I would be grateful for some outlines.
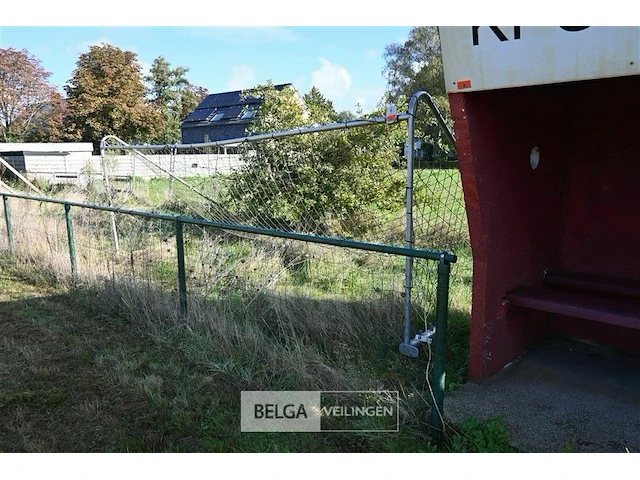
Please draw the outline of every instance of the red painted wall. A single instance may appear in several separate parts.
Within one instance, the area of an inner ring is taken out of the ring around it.
[[[600,81],[582,82],[576,90],[575,123],[569,166],[561,247],[563,268],[567,270],[600,274],[623,278],[640,280],[640,93],[640,77],[627,77]],[[567,336],[580,338],[628,350],[640,350],[640,331],[553,315],[550,327],[551,331]]]
[[[640,279],[640,172],[640,77],[628,77],[608,81],[586,82],[580,85],[575,113],[575,124],[569,164],[569,177],[571,181],[567,184],[566,211],[562,243],[563,265],[567,269],[597,273],[633,279]]]
[[[489,376],[539,342],[551,329],[567,335],[593,337],[593,333],[581,333],[580,324],[539,312],[501,306],[501,297],[507,291],[519,285],[541,286],[545,268],[560,268],[640,279],[640,256],[632,248],[640,243],[640,150],[636,151],[640,110],[640,77],[621,78],[493,91],[450,94],[450,100],[455,123],[459,161],[468,215],[474,259],[474,276],[471,338],[470,379],[479,379]],[[530,167],[529,156],[534,145],[540,149],[540,165],[534,170]],[[596,338],[621,337],[621,333],[596,334]]]

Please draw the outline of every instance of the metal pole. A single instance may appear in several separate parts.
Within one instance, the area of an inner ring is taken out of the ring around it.
[[[169,193],[168,193],[170,202],[173,198],[174,184],[175,162],[176,148],[172,148],[171,150],[170,159],[170,176]]]
[[[8,169],[28,186],[37,193],[41,195],[43,194],[41,191],[26,178],[22,175],[9,163],[1,157],[0,158],[0,163],[6,167]]]
[[[435,356],[431,379],[431,383],[433,390],[434,404],[431,410],[431,434],[435,441],[441,442],[444,437],[443,409],[444,399],[446,371],[445,367],[447,339],[449,288],[451,265],[442,254],[438,267],[437,297],[436,306],[436,329],[434,341]]]
[[[428,92],[422,90],[414,93],[409,101],[408,120],[408,147],[407,156],[406,233],[406,248],[410,249],[414,248],[413,214],[413,188],[415,128],[415,118],[419,99],[425,95],[428,104],[451,145],[455,148],[455,137],[447,125]],[[407,356],[417,357],[419,353],[418,348],[411,344],[411,295],[413,271],[413,257],[407,256],[405,264],[404,320],[403,342],[400,346],[400,352]]]
[[[210,142],[186,144],[158,144],[154,145],[140,144],[128,144],[119,138],[113,135],[108,135],[102,138],[101,143],[101,148],[105,148],[107,140],[112,139],[123,145],[124,149],[138,149],[142,148],[150,150],[161,150],[170,146],[179,149],[199,149],[209,147],[214,147],[238,144],[245,142],[254,142],[269,139],[281,138],[299,135],[335,130],[354,128],[369,125],[386,123],[385,115],[376,117],[368,118],[307,127],[300,127],[287,130],[276,131],[268,133]],[[397,119],[399,121],[407,121],[410,117],[410,113],[400,113]]]
[[[447,140],[451,147],[455,150],[456,148],[455,137],[453,133],[449,127],[444,120],[444,118],[435,104],[431,95],[425,92],[427,104],[428,104],[434,114],[439,125],[444,133]]]
[[[7,190],[7,191],[11,193],[15,193],[15,190],[14,190],[6,184],[0,180],[0,186]]]
[[[131,190],[134,195],[135,195],[136,180],[136,159],[135,155],[131,154],[132,164],[132,169],[131,186]]]
[[[426,91],[418,91],[411,97],[409,105],[408,131],[407,172],[406,201],[406,248],[412,249],[414,245],[413,218],[412,210],[413,208],[413,188],[415,121],[415,116],[417,109],[418,100],[422,95],[426,95]],[[405,264],[404,328],[403,345],[410,345],[411,327],[411,297],[413,257],[407,257]],[[417,355],[417,349],[410,350]]]
[[[110,183],[108,177],[108,173],[105,164],[105,148],[101,148],[101,164],[103,175],[103,179],[105,187],[107,200],[109,206],[113,206],[112,195]],[[115,252],[117,254],[119,254],[119,242],[115,218],[115,213],[111,212],[110,215],[110,221]]]
[[[183,223],[179,216],[175,221],[177,254],[178,272],[179,302],[180,311],[183,316],[187,316],[187,298],[186,275],[184,248]]]
[[[77,277],[77,262],[75,244],[73,225],[71,211],[71,205],[64,203],[66,222],[69,251],[71,266],[71,270],[74,284],[76,283]]]
[[[9,248],[10,253],[13,253],[14,247],[14,243],[12,227],[11,214],[9,202],[9,198],[5,195],[3,195],[3,199],[5,216],[6,225]]]

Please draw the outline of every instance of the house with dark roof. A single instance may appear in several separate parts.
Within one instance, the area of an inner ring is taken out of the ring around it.
[[[194,111],[189,114],[181,124],[181,135],[183,144],[212,142],[243,137],[247,135],[247,129],[257,116],[263,100],[258,97],[245,97],[242,90],[228,92],[224,92],[209,95],[198,104]],[[291,87],[290,83],[273,86],[277,90],[281,90],[286,87]]]

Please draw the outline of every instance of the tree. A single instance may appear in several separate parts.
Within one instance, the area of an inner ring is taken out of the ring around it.
[[[163,143],[178,143],[181,139],[181,123],[184,119],[208,93],[206,89],[192,85],[185,76],[189,69],[185,67],[171,68],[171,63],[161,56],[154,60],[149,75],[144,78],[150,86],[149,91],[150,100],[155,109],[160,113],[164,121],[163,127],[159,135],[154,138],[154,142]]]
[[[32,123],[29,129],[25,134],[23,140],[29,142],[60,142],[68,139],[68,135],[66,129],[66,121],[68,117],[68,109],[67,104],[60,93],[56,91],[52,95],[50,101],[41,110]]]
[[[70,113],[70,132],[78,139],[96,144],[103,137],[109,134],[114,134],[129,142],[138,142],[147,141],[161,129],[162,119],[145,98],[146,91],[136,53],[124,51],[112,45],[104,44],[100,46],[92,46],[89,52],[80,55],[71,79],[65,87]]]
[[[184,75],[188,72],[188,68],[182,67],[171,68],[171,65],[162,55],[154,60],[149,73],[144,79],[150,84],[150,92],[151,102],[157,109],[161,110],[167,107],[174,107],[180,104],[181,91],[189,85],[189,82]]]
[[[309,93],[305,94],[303,98],[306,105],[309,110],[309,114],[314,122],[320,124],[338,122],[338,115],[334,108],[333,103],[324,96],[317,87],[313,86]]]
[[[261,103],[258,116],[248,129],[248,134],[259,134],[279,130],[291,129],[297,127],[310,125],[309,117],[306,105],[293,87],[287,86],[279,90],[275,88],[272,82],[270,80],[265,84],[260,84],[252,89],[245,90],[242,95],[245,97],[261,98]]]
[[[396,43],[389,45],[385,48],[384,58],[386,63],[384,70],[389,87],[388,100],[397,103],[400,110],[406,110],[410,96],[418,90],[426,90],[433,98],[436,105],[451,128],[452,122],[445,83],[438,28],[434,26],[421,26],[412,28],[406,41],[402,44]],[[417,135],[429,139],[443,151],[447,152],[451,148],[447,143],[435,118],[427,107],[421,104],[418,110],[416,118],[416,125]]]
[[[280,229],[346,236],[359,236],[371,229],[374,217],[368,210],[372,207],[383,210],[396,208],[405,190],[396,186],[391,174],[391,165],[396,155],[393,144],[385,133],[385,125],[377,125],[366,129],[342,130],[267,140],[246,147],[243,155],[244,165],[242,169],[229,177],[228,204],[251,222]],[[306,126],[337,115],[331,104],[316,88],[301,99],[291,87],[278,91],[270,83],[258,86],[247,95],[264,99],[251,130],[252,135]],[[393,188],[399,195],[390,193]]]
[[[44,69],[38,59],[31,55],[26,50],[0,49],[0,137],[2,141],[6,142],[45,137],[58,140],[62,130],[62,117],[52,113],[62,111],[60,107],[62,101],[54,86],[47,82],[51,74]],[[44,128],[48,129],[48,133],[43,131]]]
[[[209,95],[209,93],[207,89],[203,87],[192,85],[191,84],[182,92],[181,105],[182,108],[180,116],[181,120],[184,120],[196,107],[203,99]]]
[[[343,122],[354,120],[357,118],[357,115],[352,112],[348,110],[343,110],[337,114],[338,121]]]
[[[438,27],[432,26],[421,26],[412,28],[406,41],[402,44],[396,43],[387,46],[383,56],[386,63],[384,70],[387,78],[391,100],[398,100],[401,96],[409,97],[417,90],[425,89],[433,96],[446,95]]]

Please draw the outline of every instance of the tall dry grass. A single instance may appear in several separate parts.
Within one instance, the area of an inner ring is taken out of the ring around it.
[[[397,357],[395,343],[402,337],[402,258],[274,239],[252,237],[242,238],[216,230],[186,229],[186,245],[189,295],[187,316],[183,316],[178,308],[175,245],[171,222],[146,221],[140,218],[119,216],[120,252],[116,255],[110,235],[109,213],[78,208],[72,208],[77,253],[78,273],[74,279],[71,274],[64,209],[60,206],[11,198],[11,210],[14,228],[14,248],[10,259],[15,268],[33,280],[83,288],[95,293],[95,300],[118,315],[123,315],[146,326],[149,335],[182,351],[188,360],[202,365],[241,388],[268,389],[350,390],[383,388],[385,383],[370,360],[372,355]]]

